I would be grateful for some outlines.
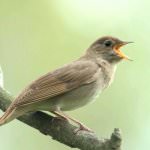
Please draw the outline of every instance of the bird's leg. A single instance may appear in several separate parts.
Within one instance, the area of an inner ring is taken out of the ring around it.
[[[62,113],[59,112],[61,111],[51,111],[51,113],[52,113],[59,117],[60,118],[61,118],[69,122],[69,119]]]
[[[70,120],[75,123],[79,125],[79,128],[75,130],[75,134],[76,133],[81,130],[83,130],[93,132],[93,131],[77,120],[73,118],[72,118],[60,111],[53,111],[52,113],[67,120],[69,121]]]

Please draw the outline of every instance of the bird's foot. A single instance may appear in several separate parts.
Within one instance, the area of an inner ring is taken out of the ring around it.
[[[79,127],[78,128],[74,130],[75,135],[76,134],[80,131],[85,131],[93,133],[95,132],[91,129],[87,127],[81,123],[79,123]]]

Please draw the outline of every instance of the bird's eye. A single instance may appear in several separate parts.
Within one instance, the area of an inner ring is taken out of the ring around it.
[[[112,45],[112,41],[108,40],[107,39],[104,43],[104,44],[106,47],[110,47]]]

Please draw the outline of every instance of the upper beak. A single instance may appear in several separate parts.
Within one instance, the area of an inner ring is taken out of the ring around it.
[[[121,47],[128,44],[133,43],[134,42],[130,42],[120,41],[119,43],[114,46],[114,50],[118,55],[120,57],[127,60],[133,60],[131,59],[123,53],[120,51],[120,47]]]
[[[135,43],[131,41],[127,42],[123,41],[122,44],[122,46],[128,44],[133,43]]]

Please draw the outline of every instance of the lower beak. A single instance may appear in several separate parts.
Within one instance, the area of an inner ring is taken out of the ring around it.
[[[114,48],[114,50],[118,55],[120,57],[123,59],[129,60],[133,60],[131,59],[123,53],[120,49],[121,47],[130,43],[134,43],[132,42],[120,42],[120,43],[115,45]]]

